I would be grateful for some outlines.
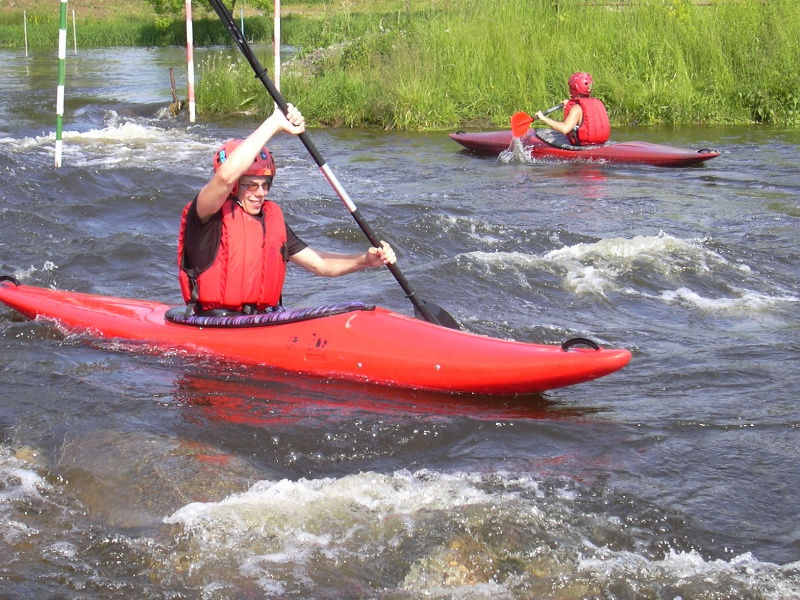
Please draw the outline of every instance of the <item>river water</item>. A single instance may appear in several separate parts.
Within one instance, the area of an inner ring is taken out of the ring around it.
[[[721,156],[698,168],[511,162],[469,155],[443,133],[311,129],[310,135],[375,231],[396,247],[404,273],[423,299],[436,301],[474,332],[547,344],[579,335],[634,352],[626,369],[599,380],[538,395],[499,399],[395,390],[267,372],[175,354],[165,356],[63,332],[0,307],[0,598],[559,598],[800,598],[800,412],[799,169],[800,131],[776,128],[684,127],[675,129],[615,129],[612,137],[719,150]],[[223,140],[247,134],[256,123],[246,118],[225,122],[169,117],[169,66],[184,82],[182,49],[81,49],[68,55],[63,167],[54,169],[56,54],[0,51],[0,271],[27,284],[179,304],[174,248],[181,209],[211,174],[211,154]],[[297,139],[281,136],[272,145],[280,167],[273,192],[299,236],[319,249],[357,252],[368,244]],[[411,306],[387,270],[327,280],[293,269],[287,280],[285,303],[291,307],[360,299],[411,314]]]

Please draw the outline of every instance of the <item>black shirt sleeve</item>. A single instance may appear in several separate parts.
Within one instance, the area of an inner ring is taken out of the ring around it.
[[[204,270],[210,266],[216,257],[220,245],[222,228],[222,215],[220,210],[204,223],[198,216],[196,206],[198,197],[195,197],[187,213],[184,247],[184,268],[189,269],[195,269],[199,272]]]
[[[292,256],[309,246],[300,239],[290,227],[286,223],[286,231],[287,237],[286,246],[289,256]]]

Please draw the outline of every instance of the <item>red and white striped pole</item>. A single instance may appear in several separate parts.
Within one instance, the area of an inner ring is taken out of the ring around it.
[[[186,24],[187,40],[186,45],[188,74],[187,75],[187,88],[189,107],[189,119],[191,123],[195,123],[195,107],[194,84],[193,40],[192,17],[191,0],[186,0],[185,4],[186,8]]]
[[[55,167],[58,168],[62,165],[62,136],[64,105],[66,41],[67,33],[67,0],[61,0],[60,7],[60,19],[58,49],[58,79],[57,94],[56,117],[55,163]]]

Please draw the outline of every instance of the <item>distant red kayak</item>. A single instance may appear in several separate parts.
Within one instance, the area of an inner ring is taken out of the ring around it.
[[[596,379],[623,368],[632,355],[627,349],[603,349],[581,338],[558,345],[541,345],[498,339],[432,324],[388,310],[359,303],[236,317],[188,317],[190,324],[180,322],[185,311],[154,302],[69,292],[22,285],[7,276],[0,278],[0,301],[27,317],[51,320],[67,331],[131,343],[132,347],[154,352],[183,351],[192,355],[216,357],[243,364],[326,378],[368,382],[402,388],[501,395],[540,392]]]
[[[608,142],[602,145],[581,147],[572,146],[567,143],[566,137],[549,129],[531,129],[520,139],[522,149],[529,157],[539,159],[572,160],[595,162],[642,164],[664,167],[682,167],[696,165],[719,156],[719,152],[707,149],[693,150],[639,141],[623,142]],[[484,132],[459,132],[450,134],[451,138],[469,150],[479,154],[498,156],[504,151],[512,149],[512,130]]]

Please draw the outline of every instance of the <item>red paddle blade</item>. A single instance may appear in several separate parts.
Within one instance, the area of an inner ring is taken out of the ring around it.
[[[511,128],[513,137],[521,137],[527,132],[531,124],[535,119],[524,112],[516,112],[511,118]]]

